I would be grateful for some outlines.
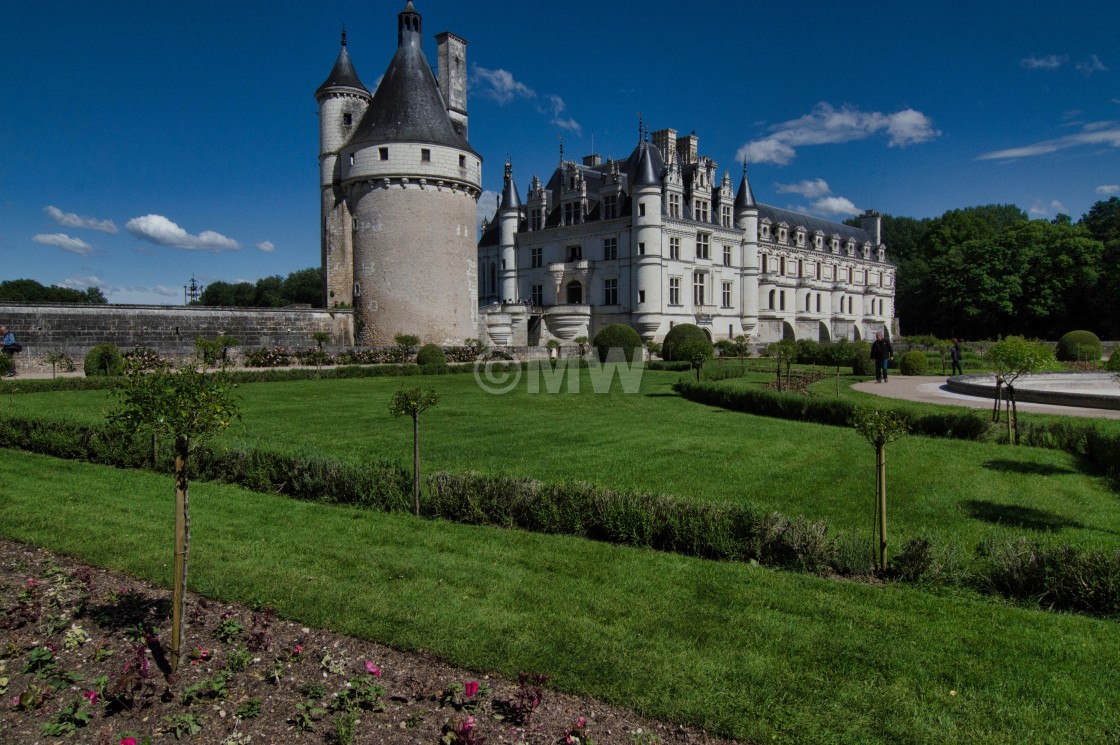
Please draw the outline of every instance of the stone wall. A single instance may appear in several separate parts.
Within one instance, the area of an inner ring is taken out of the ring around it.
[[[65,352],[80,366],[89,349],[102,342],[111,342],[124,349],[140,346],[153,349],[167,356],[192,355],[196,337],[212,338],[223,334],[237,338],[242,348],[265,347],[278,345],[294,348],[313,346],[312,334],[323,331],[331,335],[331,345],[353,345],[353,311],[291,308],[275,309],[255,309],[184,306],[36,304],[0,303],[0,322],[12,330],[25,350],[15,357],[19,369],[31,371],[43,367],[43,356],[55,352]]]

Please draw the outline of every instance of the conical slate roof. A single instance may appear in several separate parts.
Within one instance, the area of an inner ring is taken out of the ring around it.
[[[351,142],[355,144],[385,142],[420,142],[442,145],[475,152],[454,127],[430,65],[423,52],[419,31],[402,27],[399,37],[399,46],[374,95],[372,101],[363,117]],[[418,16],[410,3],[399,16]]]
[[[660,186],[664,168],[664,162],[657,148],[644,140],[637,147],[628,160],[627,167],[628,174],[631,186],[642,186],[655,185]]]
[[[507,162],[505,173],[505,178],[501,201],[501,209],[520,209],[522,205],[512,173],[512,165]]]
[[[359,78],[347,52],[345,31],[342,33],[342,48],[329,76],[316,91],[317,97],[328,89],[337,88],[354,88],[369,93],[368,89],[363,85]]]
[[[757,207],[755,199],[747,177],[746,167],[744,162],[743,176],[736,197],[734,207],[738,210]]]

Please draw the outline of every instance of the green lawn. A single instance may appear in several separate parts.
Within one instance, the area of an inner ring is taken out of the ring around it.
[[[585,479],[617,488],[669,493],[697,499],[750,502],[769,510],[827,520],[834,530],[871,534],[874,487],[873,449],[851,430],[739,414],[682,400],[670,391],[680,374],[646,371],[639,394],[625,394],[616,383],[609,394],[595,394],[586,370],[579,379],[580,394],[529,393],[526,379],[509,395],[484,394],[470,375],[249,384],[239,388],[244,410],[243,423],[224,441],[353,461],[388,457],[407,462],[411,453],[411,423],[388,415],[388,400],[400,386],[431,385],[442,394],[439,407],[423,415],[421,430],[425,470],[501,472],[547,480]],[[893,545],[921,533],[970,547],[986,536],[1004,538],[1027,531],[1082,546],[1117,546],[1120,525],[1117,496],[1103,479],[1084,473],[1075,458],[1060,451],[916,437],[910,437],[888,447],[889,513]],[[31,394],[9,397],[7,407],[16,412],[96,421],[111,403],[104,391]]]
[[[513,674],[523,669],[545,672],[560,689],[601,697],[661,718],[699,724],[723,734],[760,742],[1115,742],[1120,733],[1119,626],[1113,621],[1027,610],[950,595],[934,596],[913,588],[845,583],[730,563],[719,563],[554,536],[476,527],[301,502],[198,482],[191,487],[192,529],[191,588],[213,598],[273,604],[281,615],[409,649],[424,649],[469,668]],[[167,584],[170,576],[173,487],[171,478],[0,450],[0,534]],[[296,388],[306,402],[316,398],[302,385]]]

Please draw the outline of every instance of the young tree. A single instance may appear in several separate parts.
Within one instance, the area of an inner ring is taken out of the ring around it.
[[[190,527],[188,495],[188,462],[192,447],[226,429],[239,417],[237,404],[232,395],[233,386],[223,374],[209,374],[190,365],[175,370],[161,369],[145,373],[139,365],[129,364],[123,381],[115,391],[120,405],[110,414],[110,420],[134,432],[167,432],[174,438],[175,510],[175,547],[174,552],[172,634],[170,645],[170,661],[172,673],[176,670],[182,655],[185,634],[184,611],[186,596]]]
[[[988,353],[988,361],[994,368],[997,384],[997,407],[1000,384],[1007,388],[1008,437],[1011,444],[1018,444],[1019,437],[1014,386],[1015,381],[1024,375],[1041,369],[1054,359],[1053,353],[1048,345],[1038,342],[1031,342],[1013,335],[994,345]]]
[[[839,399],[840,393],[840,367],[851,365],[854,351],[846,340],[841,340],[821,347],[821,360],[823,365],[835,367],[836,395]]]
[[[401,334],[396,334],[394,339],[398,347],[398,351],[402,362],[408,360],[420,343],[420,339],[417,335]]]
[[[766,348],[764,355],[775,360],[778,390],[782,391],[783,387],[782,380],[782,367],[785,366],[786,374],[786,386],[788,387],[790,381],[792,364],[797,358],[798,351],[795,341],[786,339],[771,344]]]
[[[389,410],[393,416],[411,416],[413,423],[414,445],[414,502],[416,515],[420,516],[420,480],[421,476],[420,463],[419,428],[419,417],[424,412],[438,404],[438,393],[433,389],[418,388],[402,389],[395,393],[390,403]]]
[[[857,409],[852,418],[852,423],[858,433],[874,447],[876,452],[876,507],[880,537],[879,566],[881,571],[886,570],[887,529],[886,506],[886,477],[885,446],[908,433],[909,425],[904,414],[887,410]]]

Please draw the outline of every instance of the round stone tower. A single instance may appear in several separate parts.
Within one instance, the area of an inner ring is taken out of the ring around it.
[[[742,268],[740,285],[742,289],[740,301],[742,328],[748,337],[757,330],[759,301],[758,210],[747,176],[746,162],[744,162],[742,179],[739,187],[734,206],[736,225],[742,232]]]
[[[416,334],[425,342],[453,344],[478,335],[476,202],[481,193],[481,157],[468,145],[465,92],[448,105],[422,49],[422,19],[410,0],[398,17],[398,49],[353,135],[340,151],[339,170],[351,220],[353,259],[352,291],[358,343],[374,345],[392,344],[396,334]],[[446,81],[448,91],[465,91],[465,40],[444,33],[440,38],[440,59],[448,58],[444,74],[454,78]]]
[[[661,246],[662,224],[662,176],[665,169],[658,150],[640,134],[640,141],[630,160],[637,164],[631,176],[632,217],[637,269],[636,295],[633,306],[636,310],[634,321],[638,332],[645,341],[653,339],[662,325],[662,265]]]
[[[359,79],[348,54],[345,27],[342,32],[340,52],[331,73],[315,94],[319,107],[320,136],[321,248],[324,284],[325,308],[353,304],[353,256],[351,248],[351,217],[341,184],[339,151],[350,138],[367,109],[372,96]]]

